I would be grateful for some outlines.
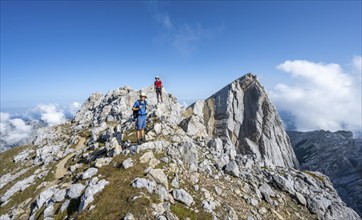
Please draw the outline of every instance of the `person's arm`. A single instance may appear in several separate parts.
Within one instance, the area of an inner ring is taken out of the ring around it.
[[[140,108],[138,101],[136,101],[132,109],[134,111],[140,110],[140,109],[139,106]]]

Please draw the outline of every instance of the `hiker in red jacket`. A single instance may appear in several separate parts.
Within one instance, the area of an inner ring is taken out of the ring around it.
[[[155,79],[154,85],[155,91],[157,95],[157,101],[160,102],[159,100],[161,100],[161,102],[163,102],[162,97],[162,89],[163,87],[162,82],[158,76],[156,76]]]

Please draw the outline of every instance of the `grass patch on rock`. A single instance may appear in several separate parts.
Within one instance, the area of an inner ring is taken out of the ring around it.
[[[36,179],[34,183],[24,190],[16,193],[11,197],[10,198],[8,203],[0,208],[0,216],[7,213],[8,210],[12,207],[16,206],[30,198],[31,198],[33,202],[37,196],[40,192],[41,189],[37,189],[40,184],[46,181],[50,182],[54,180],[54,174],[50,172],[46,175],[46,176],[40,179]],[[33,167],[20,177],[22,178],[20,179],[24,179],[34,174],[35,170],[39,168],[40,167]],[[3,193],[2,191],[1,194]]]
[[[0,177],[10,172],[11,172],[17,168],[19,168],[19,164],[18,164],[13,161],[14,157],[20,153],[21,152],[29,148],[31,148],[31,146],[24,145],[26,146],[21,146],[13,148],[1,153],[0,156],[0,167],[1,165],[0,173]]]
[[[132,143],[137,143],[137,136],[136,131],[137,133],[136,129],[133,128],[133,129],[128,130],[123,133],[122,141],[124,142],[129,141]]]
[[[313,172],[309,171],[302,171],[305,173],[313,177],[313,178],[318,180],[322,182],[323,184],[325,180],[322,176],[320,176],[318,175]]]
[[[94,195],[95,202],[91,204],[78,216],[78,219],[121,219],[129,212],[133,214],[136,219],[153,218],[150,203],[159,203],[159,197],[155,194],[151,194],[144,189],[138,189],[131,186],[132,181],[137,177],[144,177],[144,170],[148,167],[147,164],[142,164],[137,161],[142,154],[131,156],[135,164],[135,165],[127,169],[120,168],[120,164],[130,156],[117,155],[113,160],[112,163],[99,169],[98,175],[103,176],[99,179],[105,179],[110,182],[101,193]],[[95,208],[90,211],[87,210],[94,203]]]

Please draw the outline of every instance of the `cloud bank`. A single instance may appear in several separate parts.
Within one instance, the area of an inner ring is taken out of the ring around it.
[[[81,104],[77,102],[73,102],[73,103],[67,106],[61,106],[57,104],[40,104],[35,107],[27,112],[23,115],[13,115],[9,113],[0,112],[0,152],[12,146],[21,145],[27,143],[32,137],[37,128],[48,126],[52,126],[60,124],[66,122],[69,118],[73,117],[76,112],[80,109]]]
[[[300,131],[318,130],[320,129],[333,131],[342,130],[350,130],[358,133],[362,132],[361,123],[362,125],[361,98],[361,69],[362,60],[361,56],[355,56],[350,65],[345,68],[338,64],[332,63],[320,63],[304,60],[288,60],[277,66],[277,69],[288,74],[291,77],[294,84],[290,85],[284,84],[278,84],[270,92],[272,98],[279,110],[289,112],[294,117],[296,129]]]
[[[63,111],[57,105],[53,104],[49,104],[47,105],[43,104],[39,104],[36,109],[38,110],[40,115],[40,119],[46,123],[50,126],[52,126],[63,123],[66,121],[65,115]]]
[[[9,145],[13,145],[19,143],[28,138],[29,138],[32,132],[32,126],[26,123],[23,119],[17,118],[11,118],[9,113],[6,113],[0,112],[0,127],[1,141],[0,145],[3,141]]]

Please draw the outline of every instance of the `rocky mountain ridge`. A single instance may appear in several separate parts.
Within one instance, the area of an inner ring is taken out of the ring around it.
[[[105,95],[98,93],[92,94],[83,105],[72,121],[58,126],[40,129],[31,146],[19,147],[0,154],[0,158],[2,169],[0,173],[0,219],[180,219],[361,219],[354,211],[346,206],[339,197],[328,178],[322,173],[296,170],[299,165],[275,108],[269,100],[267,94],[254,75],[248,74],[233,82],[206,100],[197,102],[186,109],[178,104],[176,98],[164,91],[164,103],[157,103],[153,88],[149,87],[142,90],[148,95],[148,128],[146,132],[147,143],[136,145],[134,125],[131,116],[131,106],[140,93],[126,86],[109,92]]]
[[[287,132],[291,139],[292,144],[302,168],[304,169],[321,172],[328,176],[342,199],[360,215],[362,215],[362,139],[354,139],[352,132],[346,131],[342,131],[332,132],[320,130],[321,131],[305,132],[301,132],[289,131]]]

